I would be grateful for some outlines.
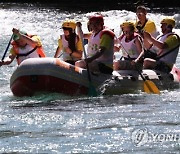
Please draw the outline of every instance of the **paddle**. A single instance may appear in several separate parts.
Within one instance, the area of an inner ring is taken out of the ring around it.
[[[160,94],[160,92],[156,85],[155,84],[155,83],[150,80],[148,80],[143,76],[141,72],[138,68],[136,64],[135,65],[136,71],[137,71],[143,80],[144,82],[144,91],[149,94],[149,93]],[[131,58],[128,53],[125,49],[121,43],[120,44],[121,46],[124,50],[128,56],[128,57],[131,61]]]
[[[57,58],[60,58],[63,54],[62,52]]]
[[[89,84],[88,94],[89,96],[93,96],[94,97],[98,95],[95,87],[93,86],[90,72],[88,63],[86,63],[87,72],[88,76]],[[80,38],[82,42],[83,48],[83,52],[86,60],[87,57],[84,46],[83,41],[83,34],[82,30],[80,26],[77,26],[78,30],[79,30]]]
[[[12,35],[9,41],[5,51],[3,56],[1,60],[3,62],[7,52],[11,43],[12,39],[14,35],[12,33]]]

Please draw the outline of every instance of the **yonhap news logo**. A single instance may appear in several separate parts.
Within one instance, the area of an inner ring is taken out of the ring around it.
[[[154,133],[150,132],[147,128],[140,128],[142,129],[137,129],[133,130],[131,137],[132,141],[136,147],[139,147],[145,145],[147,143],[154,143],[171,142],[180,142],[180,134],[172,133]]]

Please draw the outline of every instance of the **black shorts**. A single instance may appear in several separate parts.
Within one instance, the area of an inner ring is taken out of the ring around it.
[[[144,53],[144,60],[146,58],[150,58],[156,60],[157,56],[157,53],[155,53],[149,50],[146,50]]]
[[[113,69],[109,67],[102,63],[98,63],[99,70],[101,73],[108,74],[112,74],[113,70]]]
[[[157,65],[156,65],[155,69],[166,73],[170,73],[172,69],[172,68],[165,63],[166,62],[161,61],[157,61]]]

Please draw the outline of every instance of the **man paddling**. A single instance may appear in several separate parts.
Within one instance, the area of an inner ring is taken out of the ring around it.
[[[146,32],[143,33],[143,36],[151,42],[152,42],[153,45],[151,49],[149,50],[154,50],[160,58],[158,59],[160,60],[149,59],[151,58],[145,58],[144,61],[144,68],[147,69],[155,69],[168,73],[172,70],[173,65],[175,64],[176,60],[179,50],[180,39],[178,35],[173,32],[172,31],[175,26],[175,20],[172,18],[164,18],[161,22],[161,30],[163,34],[155,39],[153,36]],[[167,53],[168,52],[170,53]]]
[[[113,53],[114,43],[114,38],[115,34],[111,31],[104,27],[104,21],[103,16],[99,14],[95,14],[89,18],[89,24],[92,31],[92,32],[89,36],[89,40],[87,52],[87,59],[78,61],[74,64],[79,67],[86,68],[86,63],[90,64],[89,65],[90,71],[95,72],[99,72],[107,74],[111,74],[113,70],[113,57],[114,51]]]
[[[41,45],[40,37],[36,35],[28,35],[26,32],[18,30],[19,29],[14,28],[12,29],[13,33],[13,42],[10,44],[14,47],[11,48],[9,56],[4,60],[0,62],[0,66],[5,65],[10,65],[16,57],[18,65],[23,61],[26,59],[30,58],[45,57],[45,54],[42,48],[42,43]]]
[[[135,24],[136,29],[137,27],[137,31],[141,36],[142,34],[142,32],[145,31],[149,33],[154,37],[157,37],[158,34],[156,26],[154,22],[154,21],[151,20],[147,18],[147,8],[144,6],[138,6],[136,9],[136,13],[138,20]],[[143,41],[144,43],[144,47],[145,49],[149,49],[152,45],[149,41],[148,43],[148,39],[147,41],[145,37]]]

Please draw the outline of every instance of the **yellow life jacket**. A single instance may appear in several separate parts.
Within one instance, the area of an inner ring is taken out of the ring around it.
[[[156,33],[157,33],[156,27],[154,22],[150,20],[147,20],[145,24],[143,25],[142,26],[139,20],[135,25],[136,27],[139,26],[140,26],[142,30],[147,32],[151,34],[152,35]]]

